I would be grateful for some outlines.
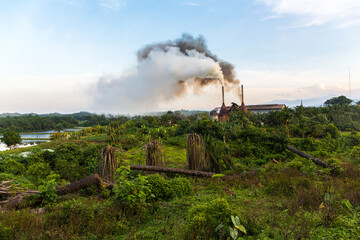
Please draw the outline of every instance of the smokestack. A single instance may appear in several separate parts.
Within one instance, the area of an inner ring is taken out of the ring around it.
[[[243,89],[243,85],[241,85],[241,103],[240,110],[246,113],[247,113],[247,108],[245,104],[244,103],[244,96]]]
[[[241,104],[244,104],[244,96],[243,89],[243,85],[241,85]]]
[[[218,120],[221,122],[226,121],[229,117],[228,113],[227,108],[224,101],[224,86],[222,86],[222,107],[221,105],[220,111],[218,115]]]
[[[222,86],[222,102],[224,105],[224,86]]]

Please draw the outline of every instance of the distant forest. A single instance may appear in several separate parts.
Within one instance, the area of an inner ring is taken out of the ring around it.
[[[282,111],[273,111],[266,114],[249,114],[249,118],[259,125],[276,126],[286,126],[291,134],[302,137],[308,136],[322,137],[326,126],[331,123],[336,126],[339,130],[344,131],[360,130],[360,107],[356,105],[350,105],[351,100],[346,98],[343,101],[343,96],[327,100],[322,107],[311,107],[297,106],[293,108],[289,108],[285,107]],[[194,111],[183,110],[179,111],[174,111],[151,113],[145,116],[120,116],[89,113],[90,112],[82,112],[70,114],[60,114],[56,113],[39,115],[35,114],[27,114],[21,115],[17,113],[14,117],[10,114],[0,114],[0,133],[10,129],[18,132],[29,131],[58,130],[62,130],[67,128],[95,126],[97,125],[104,126],[108,125],[113,122],[117,122],[121,124],[130,119],[146,126],[150,126],[164,124],[169,121],[173,123],[190,118],[196,118],[204,114],[208,115],[209,113],[205,111]]]

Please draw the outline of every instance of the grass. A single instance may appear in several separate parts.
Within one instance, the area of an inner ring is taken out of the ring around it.
[[[170,138],[167,140],[163,141],[162,153],[167,167],[181,168],[185,168],[186,164],[186,148],[185,144],[178,143],[184,139],[176,137],[177,138]],[[122,159],[125,163],[129,164],[144,165],[145,163],[145,150],[141,142],[133,148],[127,151],[120,154],[120,159]]]
[[[349,131],[342,131],[341,130],[340,135],[344,137],[345,136],[350,136],[351,132]]]
[[[186,228],[187,224],[186,220],[187,214],[191,206],[191,201],[188,200],[192,197],[184,197],[180,199],[175,199],[169,202],[162,202],[154,209],[154,213],[148,214],[143,221],[139,224],[133,225],[133,230],[127,235],[127,239],[133,239],[134,237],[138,239],[184,239],[184,231]]]
[[[145,149],[141,146],[137,146],[125,152],[120,154],[120,159],[121,159],[125,162],[123,163],[129,164],[144,165],[145,163]]]
[[[165,145],[164,147],[163,145],[163,155],[167,167],[184,168],[186,165],[186,148],[181,147],[177,146],[169,146]]]

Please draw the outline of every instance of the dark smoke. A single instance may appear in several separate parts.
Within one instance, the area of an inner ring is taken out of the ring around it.
[[[162,43],[150,44],[139,50],[137,54],[138,60],[139,61],[147,59],[151,51],[155,51],[154,50],[167,52],[169,47],[175,47],[179,49],[184,55],[188,55],[189,51],[195,50],[199,53],[203,54],[208,57],[219,63],[222,72],[224,76],[225,84],[226,86],[237,85],[239,84],[239,80],[237,80],[235,76],[234,67],[231,63],[221,60],[214,54],[208,49],[205,38],[201,35],[197,38],[195,38],[191,35],[183,33],[181,38],[175,40]],[[198,76],[195,80],[195,83],[199,86],[205,86],[213,83],[217,83],[218,79],[206,77],[202,78]]]

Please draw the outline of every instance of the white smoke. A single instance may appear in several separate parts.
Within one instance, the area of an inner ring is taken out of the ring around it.
[[[160,102],[170,100],[185,94],[188,88],[195,85],[194,78],[214,78],[219,80],[222,86],[224,84],[224,80],[220,65],[211,58],[194,50],[187,50],[185,54],[176,47],[167,47],[165,52],[164,49],[153,49],[147,58],[138,60],[135,71],[125,73],[121,76],[117,77],[111,76],[104,77],[99,80],[96,87],[95,104],[96,111],[108,112],[113,111],[130,113],[150,111],[156,109]]]

